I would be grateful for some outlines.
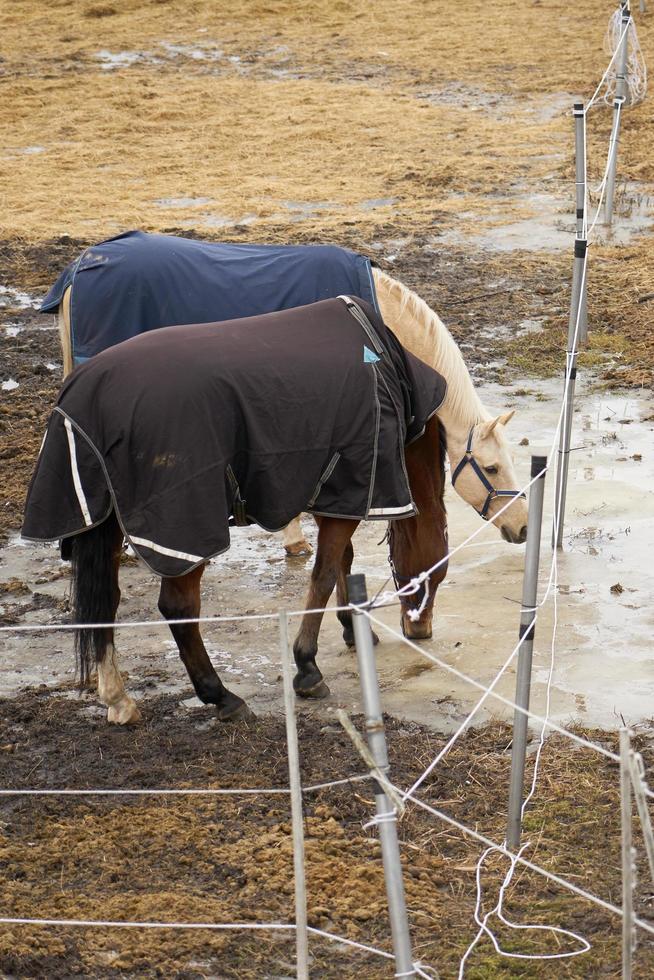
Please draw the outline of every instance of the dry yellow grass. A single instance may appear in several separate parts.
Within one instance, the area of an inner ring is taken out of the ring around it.
[[[562,2],[463,2],[450,9],[439,3],[412,2],[367,4],[336,2],[152,2],[57,0],[46,5],[28,0],[7,5],[0,19],[7,54],[1,83],[0,121],[3,129],[1,236],[23,235],[33,241],[64,233],[92,240],[129,227],[196,227],[209,231],[256,214],[262,227],[292,225],[298,217],[319,236],[345,222],[368,228],[393,215],[401,224],[425,231],[454,223],[462,211],[475,221],[489,213],[501,217],[512,209],[507,193],[538,188],[545,177],[571,177],[572,139],[562,91],[590,92],[608,61],[601,44],[610,6],[586,0],[573,6]],[[646,105],[627,113],[620,172],[643,179],[653,177],[648,134],[651,111]],[[610,117],[608,111],[593,118],[591,135],[605,146]],[[101,52],[126,53],[134,62],[112,70],[104,70]],[[205,197],[207,203],[167,207],[158,201]],[[651,40],[650,22],[645,19],[639,27],[645,49]],[[388,198],[398,199],[394,211],[368,202]],[[548,121],[541,114],[552,104],[561,106]]]
[[[533,215],[535,194],[551,194],[552,206],[570,227],[573,207],[573,129],[569,109],[573,94],[589,98],[609,61],[602,42],[614,3],[594,0],[464,0],[453,6],[422,0],[380,0],[375,5],[337,0],[233,0],[229,2],[164,0],[15,0],[0,11],[4,61],[0,65],[0,239],[43,242],[64,234],[90,243],[134,227],[156,230],[176,229],[229,238],[240,221],[239,240],[347,240],[367,252],[376,239],[412,235],[437,247],[442,232],[454,232],[441,247],[457,241],[474,252],[477,232]],[[643,384],[652,372],[638,363],[651,345],[651,304],[637,304],[638,296],[652,291],[653,238],[644,236],[628,255],[622,248],[591,251],[594,318],[604,331],[619,333],[634,356],[630,380]],[[648,100],[624,113],[618,173],[650,194],[654,171],[651,143],[652,107]],[[600,179],[605,162],[612,112],[602,105],[588,116],[589,166],[592,183]],[[654,44],[654,16],[635,16],[646,61]],[[529,279],[529,256],[517,252],[505,258],[511,276]]]

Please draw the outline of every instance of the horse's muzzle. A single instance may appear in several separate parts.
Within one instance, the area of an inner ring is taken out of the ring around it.
[[[503,538],[510,543],[521,544],[526,542],[527,538],[527,525],[522,526],[519,532],[515,532],[506,525],[502,525],[500,531]]]
[[[403,635],[409,639],[420,640],[431,639],[432,635],[432,614],[423,615],[420,620],[415,621],[410,618],[407,613],[403,612],[401,619]]]

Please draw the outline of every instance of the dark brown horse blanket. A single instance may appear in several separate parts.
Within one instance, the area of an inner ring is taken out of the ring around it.
[[[333,245],[289,246],[206,242],[179,237],[131,231],[91,247],[65,269],[42,303],[41,312],[56,311],[70,285],[71,347],[75,365],[105,349],[140,333],[165,326],[219,321],[259,315],[349,294],[377,305],[370,263],[367,257]]]
[[[446,387],[443,377],[405,350],[370,305],[344,297],[269,315],[215,324],[185,325],[148,332],[111,348],[77,368],[64,383],[51,418],[28,493],[22,535],[28,539],[53,540],[73,535],[103,521],[114,507],[128,542],[152,570],[162,576],[180,575],[228,548],[230,516],[277,531],[302,511],[358,519],[397,519],[416,513],[404,463],[404,446],[419,436],[444,399]]]

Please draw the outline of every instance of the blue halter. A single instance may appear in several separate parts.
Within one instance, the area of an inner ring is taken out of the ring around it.
[[[483,520],[488,520],[488,510],[493,499],[504,496],[509,497],[526,497],[524,492],[513,490],[498,490],[494,488],[475,459],[472,453],[472,444],[474,429],[474,424],[469,433],[465,453],[452,475],[451,481],[453,486],[460,473],[467,464],[470,464],[482,483],[484,487],[488,492],[485,502],[481,510],[477,511]]]

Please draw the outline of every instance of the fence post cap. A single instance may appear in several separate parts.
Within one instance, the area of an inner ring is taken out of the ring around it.
[[[531,478],[539,476],[544,479],[547,466],[549,448],[541,447],[533,447],[531,453]]]
[[[367,595],[366,578],[364,574],[359,573],[348,575],[346,580],[347,584],[348,598],[350,602],[355,605],[361,605],[367,602],[368,598]]]

